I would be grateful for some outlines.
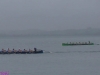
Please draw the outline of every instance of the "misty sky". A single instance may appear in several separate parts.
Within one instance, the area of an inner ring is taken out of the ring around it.
[[[50,30],[58,30],[71,29],[78,28],[76,29],[82,28],[86,28],[90,27],[95,28],[100,28],[100,0],[0,0],[0,30],[14,30],[21,29],[19,30],[29,29],[33,29]]]

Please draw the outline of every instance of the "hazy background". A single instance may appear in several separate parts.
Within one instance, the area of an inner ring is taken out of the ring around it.
[[[58,30],[75,29],[93,28],[100,28],[100,1],[98,0],[0,0],[0,28],[1,32],[3,30],[27,30],[31,29],[42,30]]]
[[[100,44],[100,0],[0,0],[0,49],[4,48],[6,51],[8,48],[12,50],[13,48],[17,50],[20,49],[22,50],[25,49],[27,50],[37,48],[37,49],[41,49],[47,51],[42,54],[31,55],[25,54],[27,55],[4,55],[0,54],[0,72],[2,72],[9,71],[9,75],[100,75],[100,45],[94,45],[88,46],[90,45],[84,46],[68,46],[64,47],[63,48],[62,43],[71,42],[86,42],[90,41],[96,44]],[[81,37],[74,37],[76,36],[83,36]],[[48,36],[50,37],[45,37]]]

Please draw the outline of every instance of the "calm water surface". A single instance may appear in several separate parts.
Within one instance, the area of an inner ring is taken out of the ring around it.
[[[45,50],[45,53],[41,54],[16,54],[0,55],[0,71],[9,71],[9,75],[100,75],[100,55],[100,45],[87,46],[67,46],[63,47],[61,44],[64,42],[85,42],[90,41],[95,43],[99,43],[100,44],[100,37],[21,37],[15,38],[11,37],[7,38],[3,37],[5,38],[0,38],[0,48],[3,49],[1,48],[8,49],[6,48],[14,49],[12,48],[18,49],[20,49],[19,48],[23,50],[24,48],[27,49],[33,49],[35,47],[39,49],[41,49]]]

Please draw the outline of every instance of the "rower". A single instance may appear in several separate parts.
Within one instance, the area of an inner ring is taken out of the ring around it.
[[[9,52],[9,47],[8,50],[7,52]]]
[[[14,47],[13,50],[14,52]]]
[[[9,48],[8,49],[9,51]]]
[[[35,47],[34,49],[35,53],[37,49]]]
[[[6,53],[7,51],[3,49],[2,50],[1,52]]]
[[[86,44],[84,43],[83,41],[82,45]]]
[[[4,49],[1,50],[4,51]]]
[[[32,52],[31,48],[30,50],[29,48],[29,52]]]
[[[29,49],[29,52],[31,53],[35,52],[33,50]]]
[[[11,53],[12,52],[8,47],[8,51],[6,52]]]
[[[25,50],[24,48],[24,52],[27,52],[26,48]]]
[[[84,43],[87,44],[87,42]]]
[[[79,41],[79,46],[81,44]]]
[[[31,53],[31,49],[29,49],[30,54]]]
[[[2,49],[2,53],[3,52],[6,50]]]
[[[13,53],[16,53],[17,52],[13,47]]]
[[[21,48],[20,50],[19,48],[19,52],[22,52]]]
[[[88,41],[89,43],[90,45],[90,41]]]
[[[13,50],[12,52],[14,52],[14,47]]]

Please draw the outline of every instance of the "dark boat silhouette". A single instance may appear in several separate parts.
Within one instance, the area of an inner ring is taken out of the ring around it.
[[[43,53],[43,50],[38,50],[34,51],[0,51],[0,54],[36,54]]]

